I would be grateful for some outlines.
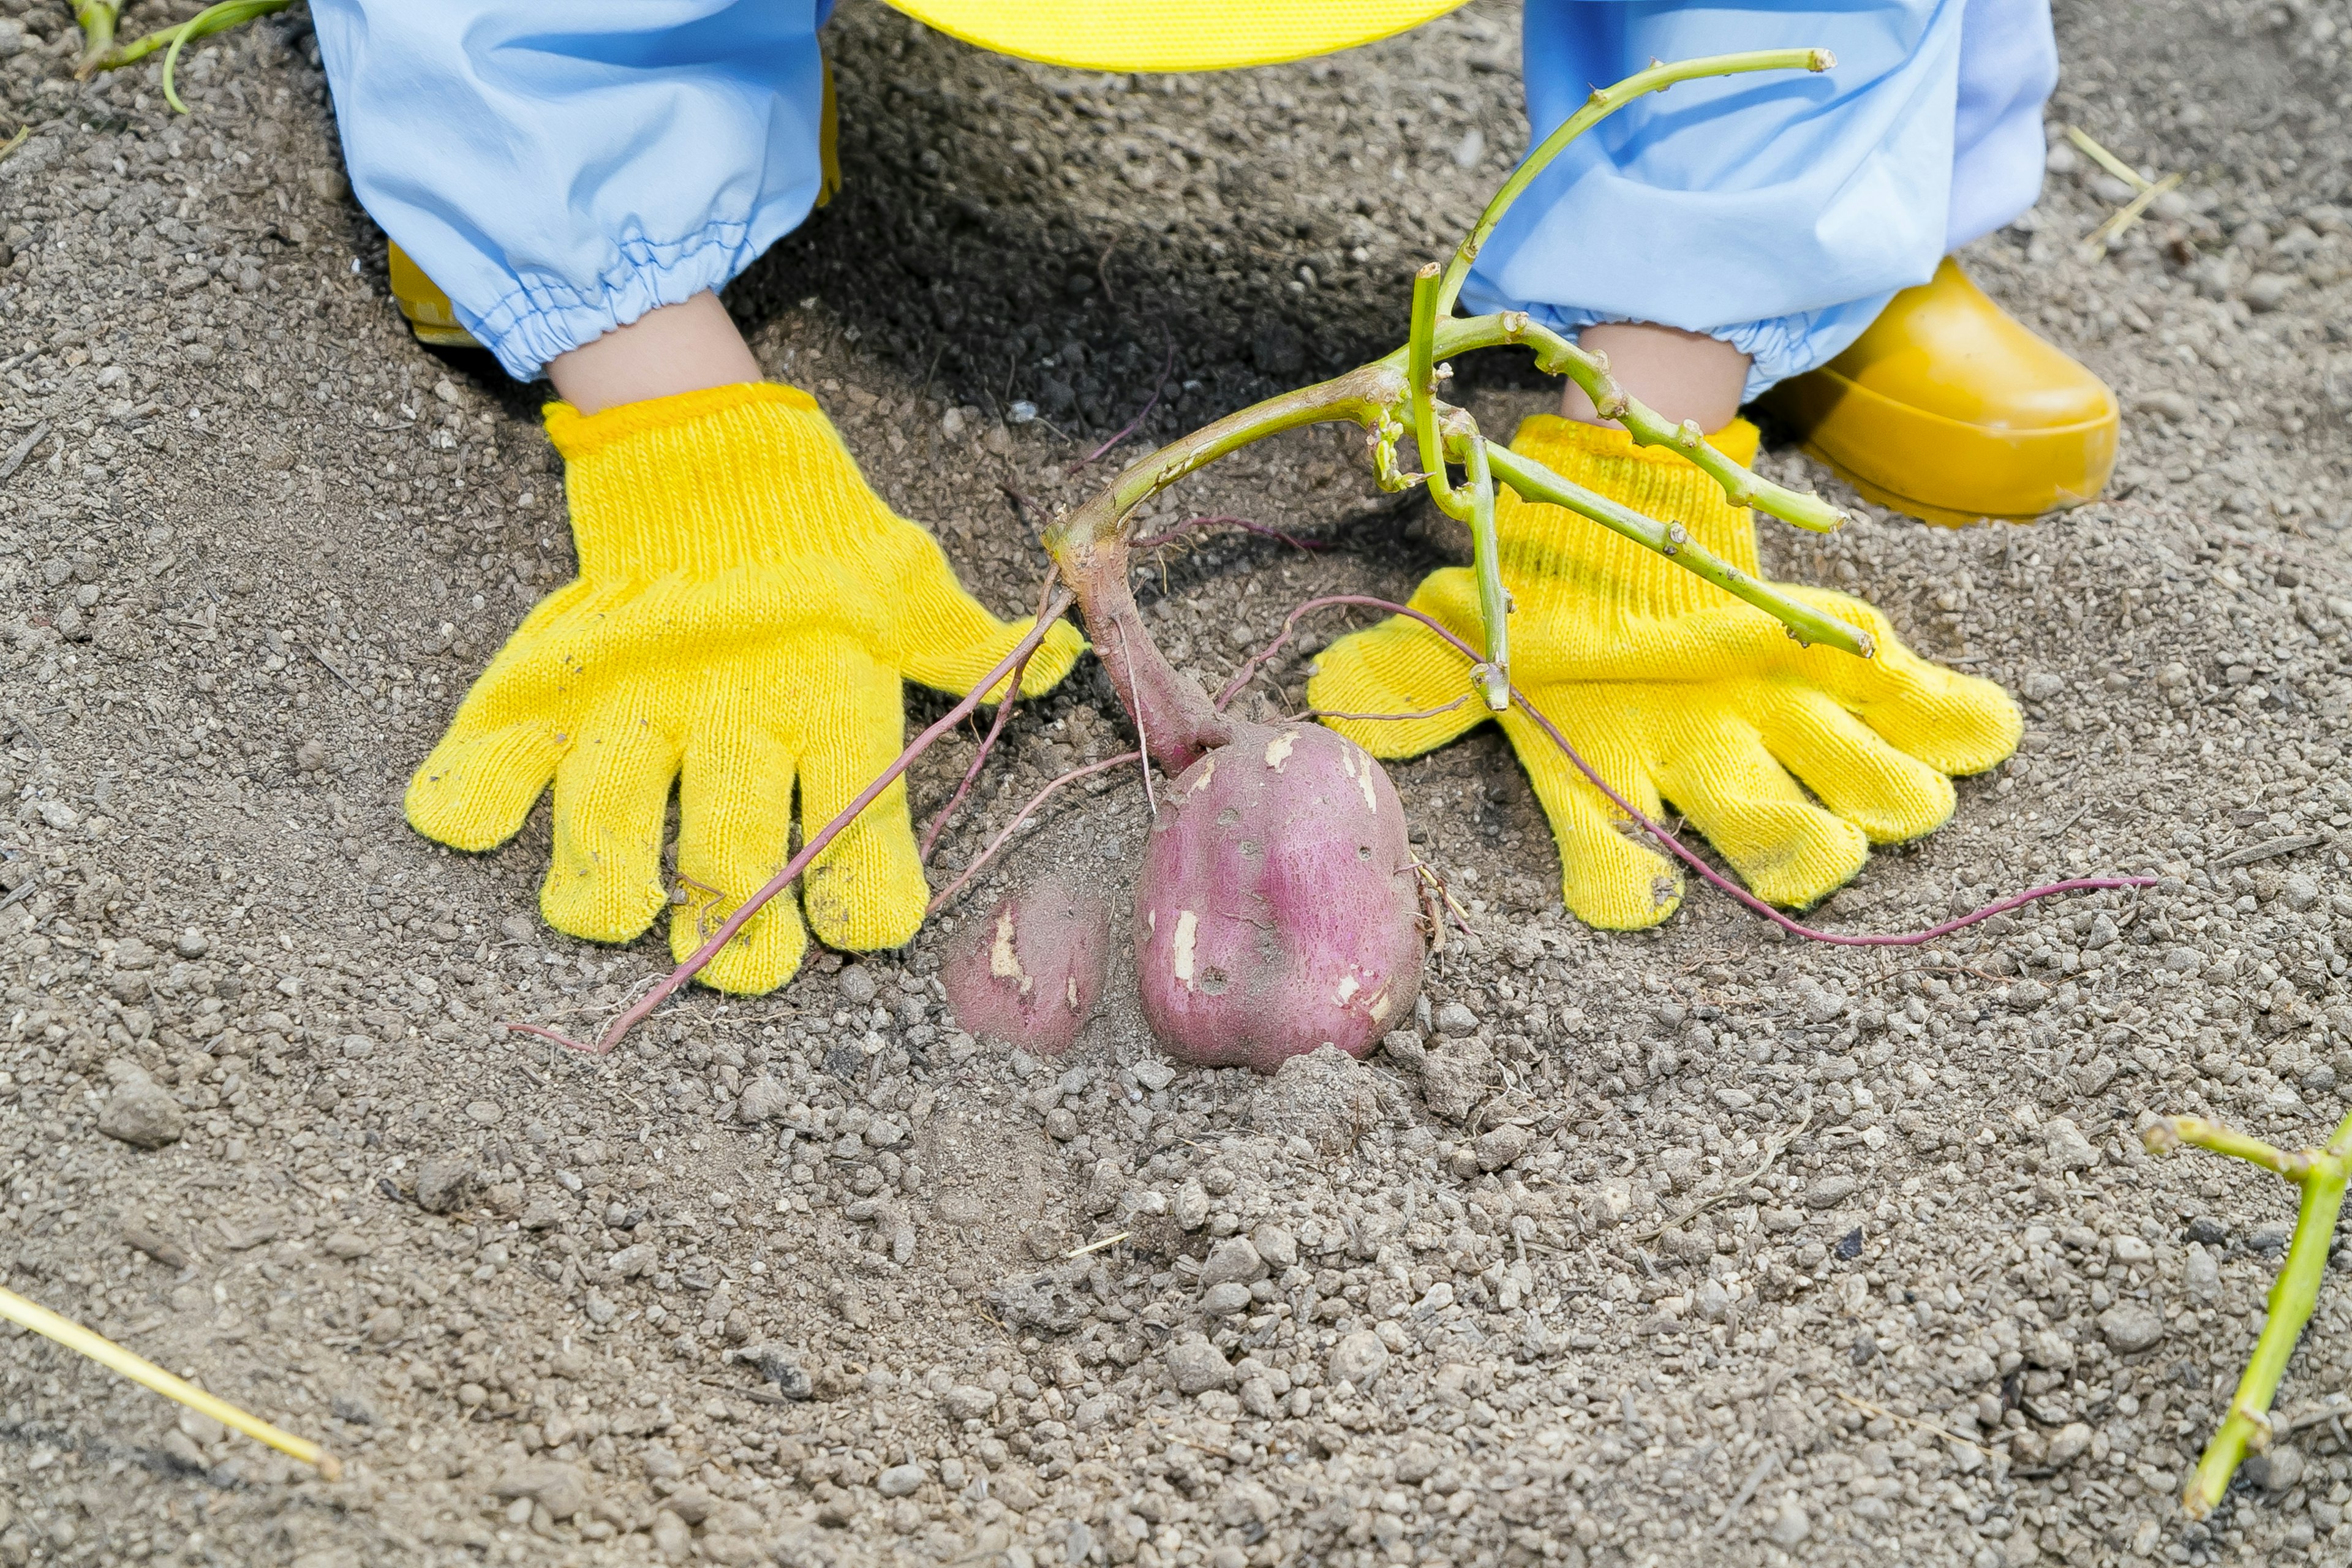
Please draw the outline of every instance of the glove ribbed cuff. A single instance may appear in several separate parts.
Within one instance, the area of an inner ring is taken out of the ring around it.
[[[583,415],[567,403],[551,403],[544,409],[545,428],[566,463],[566,484],[582,579],[591,581],[640,581],[677,573],[699,578],[796,553],[851,558],[892,520],[867,488],[835,428],[808,394],[792,386],[761,383],[690,392]]]
[[[1496,525],[1504,568],[1515,593],[1525,598],[1600,602],[1629,616],[1664,619],[1733,603],[1732,598],[1667,560],[1562,507],[1530,502],[1507,490],[1497,502]],[[1682,523],[1696,542],[1734,565],[1754,574],[1758,565],[1751,512],[1728,504],[1714,479],[1670,448],[1639,447],[1625,430],[1540,414],[1524,420],[1511,446],[1514,452],[1545,465],[1562,477],[1659,521]],[[1756,426],[1737,418],[1707,440],[1736,463],[1752,465],[1760,441]]]

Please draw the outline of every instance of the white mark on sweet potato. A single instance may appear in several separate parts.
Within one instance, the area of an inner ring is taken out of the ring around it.
[[[1267,744],[1264,754],[1266,766],[1278,773],[1283,771],[1285,763],[1294,749],[1296,741],[1296,731],[1285,731],[1276,734]]]
[[[1008,908],[998,914],[990,957],[990,973],[995,978],[1018,980],[1020,993],[1026,996],[1034,987],[1034,979],[1023,970],[1015,947],[1016,927],[1013,911]]]
[[[1390,1008],[1390,997],[1388,989],[1384,986],[1373,998],[1368,1008],[1369,1015],[1376,1024],[1383,1020]]]
[[[1066,979],[1066,1002],[1074,1012],[1080,1006],[1077,982],[1075,973]]]
[[[1361,986],[1353,974],[1343,974],[1336,987],[1334,1000],[1337,1005],[1345,1006]]]
[[[1194,975],[1194,951],[1197,920],[1194,910],[1180,910],[1172,945],[1172,973],[1177,980],[1189,985]]]
[[[1197,794],[1210,786],[1213,778],[1215,768],[1215,757],[1212,755],[1202,759],[1199,776],[1190,787],[1189,793]]]
[[[1343,771],[1359,784],[1369,811],[1378,816],[1379,805],[1373,784],[1371,759],[1349,742],[1341,754]],[[1360,754],[1363,763],[1360,770],[1357,764]]]

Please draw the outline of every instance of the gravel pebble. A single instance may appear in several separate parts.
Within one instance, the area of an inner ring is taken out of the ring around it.
[[[1179,1337],[1167,1346],[1162,1355],[1171,1381],[1179,1392],[1189,1396],[1229,1386],[1234,1380],[1234,1369],[1220,1351],[1203,1336],[1194,1333]]]

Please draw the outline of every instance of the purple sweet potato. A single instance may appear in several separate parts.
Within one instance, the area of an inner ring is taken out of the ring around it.
[[[1088,1020],[1103,988],[1109,943],[1110,910],[1102,900],[1048,873],[1028,887],[1003,898],[961,934],[941,973],[942,983],[958,1025],[970,1033],[1040,1056],[1054,1057],[1068,1049]]]
[[[1245,1065],[1265,1073],[1328,1042],[1359,1057],[1410,1010],[1418,992],[1424,955],[1406,821],[1388,775],[1362,749],[1320,725],[1265,727],[1221,713],[1195,683],[1171,667],[1150,639],[1130,592],[1125,533],[1114,523],[1078,520],[1056,528],[1048,542],[1079,599],[1098,658],[1154,762],[1178,777],[1160,805],[1135,889],[1135,952],[1144,1018],[1171,1055],[1197,1065]]]
[[[1406,824],[1392,785],[1379,763],[1353,742],[1317,724],[1275,729],[1235,723],[1231,742],[1208,752],[1180,775],[1159,813],[1137,883],[1135,940],[1140,999],[1147,1020],[1171,1055],[1202,1066],[1245,1065],[1265,1073],[1327,1042],[1360,1057],[1411,1009],[1420,983],[1423,952]]]

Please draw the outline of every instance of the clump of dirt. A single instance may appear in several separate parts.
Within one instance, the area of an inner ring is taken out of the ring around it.
[[[1392,771],[1416,843],[1465,906],[1407,1026],[1360,1067],[1381,1110],[1345,1152],[1289,1130],[1265,1079],[1174,1067],[1151,1047],[1118,952],[1093,1023],[1053,1062],[981,1044],[945,1016],[938,964],[999,892],[1051,866],[1120,904],[1149,821],[1132,773],[1092,778],[905,952],[821,961],[770,999],[692,998],[598,1060],[508,1035],[509,1018],[588,1028],[667,959],[555,937],[534,916],[546,818],[492,857],[450,856],[404,829],[399,790],[484,659],[572,563],[535,392],[410,342],[383,297],[381,239],[348,199],[306,24],[285,16],[207,43],[179,72],[195,117],[167,116],[152,69],[74,84],[64,8],[0,0],[0,97],[33,131],[0,174],[0,1278],[347,1458],[335,1488],[33,1339],[0,1338],[0,1561],[1045,1563],[2277,1562],[2344,1556],[2352,1467],[2322,1398],[2347,1379],[2346,1297],[2333,1280],[2285,1387],[2279,1439],[2212,1521],[2184,1528],[2170,1501],[2252,1342],[2291,1211],[2273,1179],[2209,1160],[2147,1161],[2132,1134],[2143,1111],[2203,1111],[2294,1144],[2342,1115],[2352,1056],[2346,959],[2347,467],[2352,277],[2340,10],[2173,0],[2137,12],[2063,8],[2068,79],[2051,112],[2183,188],[2096,259],[2074,243],[2123,198],[2060,139],[2042,205],[1966,258],[1995,295],[2112,379],[2132,413],[2111,497],[2033,527],[1941,531],[1876,513],[1829,540],[1764,529],[1770,569],[1866,595],[1921,648],[2022,694],[2026,747],[1925,843],[1881,855],[1822,917],[1875,930],[1916,926],[2039,873],[2145,869],[2158,889],[2033,908],[1913,954],[1800,948],[1705,898],[1655,933],[1602,936],[1562,916],[1542,816],[1492,731]],[[893,504],[935,525],[968,581],[1003,614],[1034,602],[1037,521],[1100,477],[1076,460],[1144,406],[1173,340],[1164,417],[1190,423],[1395,339],[1408,282],[1521,146],[1510,7],[1481,3],[1415,37],[1328,61],[1212,79],[1087,78],[980,56],[871,6],[831,24],[848,188],[732,294],[767,368],[815,392]],[[1318,435],[1254,449],[1158,509],[1245,516],[1333,549],[1221,534],[1165,556],[1142,587],[1153,636],[1179,667],[1220,681],[1310,593],[1404,595],[1437,556],[1370,485],[1357,446]],[[1024,713],[935,867],[954,875],[1052,775],[1134,743],[1093,667]],[[1472,407],[1491,430],[1550,396],[1486,372]],[[945,801],[971,756],[965,739],[915,772],[918,811]],[[1297,710],[1306,653],[1269,668],[1259,720]],[[1769,471],[1855,502],[1784,448]]]

